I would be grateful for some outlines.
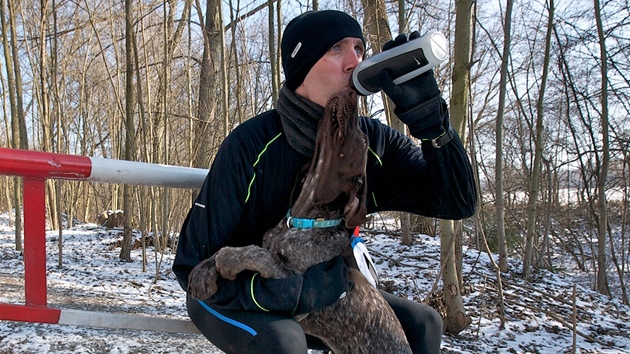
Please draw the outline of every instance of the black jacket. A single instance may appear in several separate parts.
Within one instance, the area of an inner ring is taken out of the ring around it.
[[[278,223],[285,215],[299,192],[301,178],[311,159],[289,147],[278,113],[272,110],[255,117],[238,126],[222,143],[204,184],[182,227],[173,270],[182,287],[186,290],[189,274],[194,266],[224,246],[261,245],[263,234]],[[472,215],[476,207],[476,191],[470,162],[457,134],[453,134],[453,139],[441,148],[434,148],[430,141],[423,141],[420,147],[407,137],[377,120],[364,117],[360,119],[360,127],[369,139],[369,154],[367,166],[368,213],[389,210],[403,211],[445,219],[462,219]],[[449,129],[447,104],[438,96],[409,112],[409,116],[400,118],[408,124],[413,135],[421,138],[422,132],[414,131],[414,121],[434,121],[442,125],[442,130]],[[246,290],[231,289],[232,293],[217,294],[221,300],[211,302],[229,308],[246,307],[243,303],[248,295]],[[297,276],[294,287],[299,288],[301,280]]]

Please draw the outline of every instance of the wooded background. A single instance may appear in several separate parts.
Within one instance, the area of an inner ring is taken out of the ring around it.
[[[380,51],[381,44],[401,32],[439,30],[451,40],[450,60],[434,70],[451,111],[451,122],[465,142],[478,176],[480,207],[476,216],[459,224],[440,221],[440,234],[457,236],[444,244],[443,256],[461,250],[461,244],[498,253],[498,273],[507,271],[507,256],[523,258],[525,278],[537,267],[557,268],[556,255],[567,252],[580,269],[592,276],[592,287],[628,303],[626,287],[630,257],[628,229],[630,114],[630,13],[628,1],[523,0],[391,1],[378,0],[309,2],[264,0],[248,2],[208,0],[137,1],[83,0],[0,0],[2,39],[0,80],[1,104],[0,146],[89,156],[208,168],[221,141],[237,124],[273,107],[282,81],[279,47],[281,31],[291,18],[313,8],[342,10],[354,15],[363,26],[369,55]],[[95,222],[102,211],[125,210],[125,239],[120,257],[131,262],[129,251],[132,228],[154,237],[159,249],[171,247],[196,191],[49,180],[46,193],[49,227],[71,226],[73,220]],[[21,250],[21,215],[14,212],[21,203],[20,178],[0,177],[0,211],[10,211],[16,227],[16,248]],[[361,112],[404,129],[388,112],[388,102],[376,94],[361,101]],[[412,219],[411,225],[432,233],[431,221]],[[617,291],[611,292],[608,283],[612,274]],[[465,319],[450,331],[467,326]]]

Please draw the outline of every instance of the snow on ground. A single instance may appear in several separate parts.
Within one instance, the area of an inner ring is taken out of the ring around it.
[[[107,230],[92,224],[83,224],[63,232],[63,267],[58,269],[58,231],[47,231],[48,305],[55,308],[140,314],[186,319],[184,295],[170,269],[174,255],[168,250],[163,254],[156,254],[151,246],[147,247],[147,271],[142,270],[142,249],[132,251],[133,263],[119,261],[117,243],[122,237],[120,230]],[[474,322],[459,335],[444,335],[442,348],[444,353],[569,353],[573,345],[572,316],[573,311],[572,296],[575,275],[537,271],[534,281],[525,284],[519,276],[520,263],[512,261],[509,272],[502,278],[506,312],[504,330],[498,315],[499,300],[496,276],[487,254],[466,248],[464,256],[465,306]],[[163,333],[146,331],[119,330],[0,321],[0,353],[221,353],[200,335]],[[371,251],[378,269],[382,286],[399,295],[424,302],[430,293],[429,304],[439,307],[440,302],[439,285],[434,283],[439,274],[439,238],[417,235],[413,246],[402,246],[396,238],[382,231],[372,230],[362,236]],[[578,285],[576,298],[577,320],[576,346],[579,353],[630,353],[630,308]],[[7,214],[0,214],[0,302],[21,304],[24,300],[23,279],[23,256],[14,248],[14,230],[10,228]]]

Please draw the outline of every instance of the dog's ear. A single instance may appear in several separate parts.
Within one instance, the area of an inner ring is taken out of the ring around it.
[[[349,195],[349,199],[344,209],[345,226],[348,228],[354,228],[362,224],[367,221],[367,192],[366,175],[361,176],[362,181],[353,192]]]

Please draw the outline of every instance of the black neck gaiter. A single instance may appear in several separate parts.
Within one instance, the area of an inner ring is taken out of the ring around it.
[[[314,153],[316,136],[319,122],[324,112],[324,108],[317,104],[293,92],[283,85],[279,94],[279,98],[276,106],[281,119],[281,123],[289,144],[294,149],[305,156],[312,157]]]

